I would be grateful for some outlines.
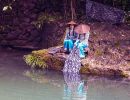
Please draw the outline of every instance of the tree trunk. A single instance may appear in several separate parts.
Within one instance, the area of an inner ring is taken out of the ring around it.
[[[76,19],[76,13],[75,9],[76,5],[76,0],[71,0],[71,4],[70,2],[71,6],[71,19],[74,20]]]
[[[64,18],[66,22],[67,19],[67,0],[64,0]]]

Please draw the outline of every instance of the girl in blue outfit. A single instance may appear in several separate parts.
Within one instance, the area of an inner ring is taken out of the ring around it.
[[[91,32],[87,32],[87,33],[80,34],[79,33],[78,38],[75,43],[75,44],[79,50],[79,54],[80,58],[85,58],[85,51],[89,50],[88,49],[88,45],[89,47],[88,41],[90,33]]]
[[[64,49],[66,52],[70,52],[73,48],[75,40],[76,42],[77,36],[77,35],[74,31],[74,24],[71,24],[70,22],[69,26],[70,24],[69,28],[66,29],[66,35],[64,41]]]

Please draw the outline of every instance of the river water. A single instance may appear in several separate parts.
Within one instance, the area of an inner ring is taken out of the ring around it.
[[[33,71],[29,69],[29,68],[24,62],[22,58],[24,54],[27,54],[28,52],[19,51],[11,50],[2,50],[4,49],[0,50],[0,96],[0,100],[130,100],[130,81],[128,80],[120,79],[95,77],[75,74],[71,73],[65,73],[50,71],[42,71],[44,72],[38,71]]]

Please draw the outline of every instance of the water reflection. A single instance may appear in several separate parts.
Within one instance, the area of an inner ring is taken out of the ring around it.
[[[9,52],[3,51],[5,52],[1,52],[0,65],[0,100],[130,100],[130,82],[129,80],[125,80],[109,79],[90,76],[82,75],[82,77],[79,76],[81,75],[71,74],[64,74],[64,77],[61,72],[46,70],[48,71],[41,71],[35,70],[33,71],[29,70],[27,71],[28,68],[23,61],[22,57],[23,53],[18,52],[14,51],[13,52]],[[24,71],[24,76],[23,74]]]
[[[32,71],[27,70],[29,71],[25,71],[24,74],[26,76],[30,78],[32,78],[30,79],[38,83],[43,84],[47,84],[57,87],[61,87],[61,84],[59,80],[55,79],[56,78],[58,77],[56,74],[54,78],[52,75],[54,73],[49,74],[51,73],[44,72],[42,71],[38,71],[32,70],[34,71],[30,70]],[[60,79],[59,77],[58,79]]]
[[[63,99],[66,100],[87,100],[87,85],[86,81],[84,81],[82,80],[80,75],[77,73],[66,73],[68,72],[64,73],[66,72],[63,73],[64,77],[64,94]]]
[[[121,82],[123,81],[112,80],[105,78],[93,77],[89,76],[89,77],[82,75],[82,78],[79,74],[73,73],[63,73],[63,76],[62,73],[51,71],[46,72],[40,71],[42,72],[34,71],[28,71],[24,74],[32,80],[27,79],[26,81],[28,82],[24,83],[25,82],[20,79],[20,81],[18,77],[17,81],[18,79],[22,84],[17,84],[19,87],[20,88],[16,90],[23,91],[23,87],[19,86],[24,84],[24,90],[27,91],[30,96],[30,99],[26,99],[27,100],[129,100],[130,96],[130,85],[125,83],[125,84]],[[35,97],[38,97],[38,95],[40,99],[32,99]],[[30,85],[32,88],[33,89],[28,88]],[[19,100],[17,99],[10,99],[13,100]],[[35,93],[34,95],[34,91],[35,89]],[[7,86],[10,88],[9,86],[11,85]],[[26,95],[23,96],[26,97]],[[24,100],[26,100],[25,99],[21,99]],[[20,93],[19,95],[21,95]],[[33,98],[32,97],[33,94]],[[5,98],[4,100],[6,100]],[[16,85],[15,86],[16,88]],[[44,98],[46,99],[43,99]]]

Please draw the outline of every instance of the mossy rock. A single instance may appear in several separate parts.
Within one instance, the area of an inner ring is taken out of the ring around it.
[[[81,73],[85,74],[89,74],[90,72],[90,68],[88,67],[90,67],[89,63],[87,63],[81,67],[80,72]]]
[[[61,56],[60,53],[52,54],[51,55],[48,51],[48,49],[44,49],[42,50],[34,51],[30,54],[24,56],[24,59],[26,63],[30,66],[34,68],[47,69],[62,71],[62,69],[63,69],[66,57]],[[82,66],[80,70],[80,73],[87,74],[102,76],[102,75],[105,76],[114,76],[125,77],[129,77],[130,75],[123,70],[123,69],[121,70],[117,68],[118,69],[115,69],[112,67],[109,68],[105,67],[98,66],[97,62],[96,64],[95,64],[90,61],[92,59],[86,60],[86,58],[84,62],[85,62]]]
[[[49,62],[53,65],[49,66],[52,68],[50,69],[58,70],[59,70],[59,71],[63,69],[64,63],[64,61],[57,57],[53,56],[51,58],[51,62]]]
[[[46,62],[42,59],[40,59],[42,58],[33,54],[28,54],[30,55],[26,55],[25,54],[24,59],[27,65],[31,66],[33,68],[42,68],[42,69],[47,67],[47,66]]]
[[[30,66],[34,68],[37,68],[38,67],[43,69],[46,68],[58,70],[62,70],[62,68],[64,65],[64,60],[63,60],[58,57],[54,56],[50,54],[49,54],[47,49],[42,49],[44,50],[32,51],[32,53],[24,56],[24,59],[26,63]]]

